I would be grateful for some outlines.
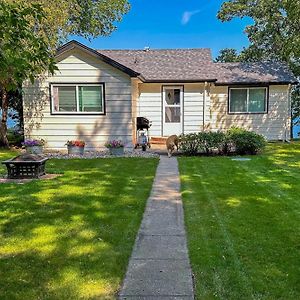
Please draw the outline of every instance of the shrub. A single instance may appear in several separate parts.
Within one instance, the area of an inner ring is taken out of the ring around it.
[[[200,146],[199,138],[197,133],[190,133],[192,134],[180,135],[179,140],[180,140],[179,147],[183,152],[184,154],[189,155],[196,155],[199,150]]]
[[[193,133],[180,136],[180,141],[179,148],[187,155],[196,155],[200,151],[204,152],[208,155],[212,153],[216,149],[218,154],[228,154],[231,152],[235,152],[240,155],[247,154],[255,154],[263,150],[266,144],[266,140],[262,135],[240,128],[236,127],[232,127],[225,133],[220,131],[216,132],[205,132]]]
[[[231,127],[227,132],[227,143],[231,144],[234,148],[236,153],[240,155],[247,154],[255,154],[263,150],[266,144],[266,142],[265,138],[261,135],[251,131],[236,127]]]
[[[9,128],[11,129],[8,129],[7,135],[9,142],[10,145],[18,146],[22,146],[22,142],[24,142],[24,135],[22,131],[20,130],[16,130],[13,128]]]
[[[226,139],[226,135],[223,132],[219,131],[217,132],[200,132],[198,135],[200,142],[200,148],[201,148],[207,153],[205,154],[210,154],[214,151],[212,150],[217,150],[219,154],[220,153],[223,153],[223,149],[225,144]]]

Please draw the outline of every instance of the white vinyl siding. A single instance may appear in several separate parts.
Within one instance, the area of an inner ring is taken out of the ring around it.
[[[288,94],[289,89],[287,85],[271,85],[269,88],[268,113],[262,114],[228,114],[228,86],[212,86],[210,94],[211,102],[211,129],[215,131],[218,130],[226,130],[233,126],[241,127],[250,130],[252,130],[265,136],[269,140],[283,140],[290,137],[290,113],[288,97],[289,93]]]
[[[131,78],[126,74],[94,57],[79,50],[75,49],[62,54],[58,63],[59,70],[54,76],[43,78],[32,85],[26,82],[23,87],[24,95],[24,107],[25,133],[26,137],[45,138],[47,148],[58,149],[66,149],[65,144],[67,140],[74,140],[76,139],[85,140],[87,149],[95,149],[104,147],[104,143],[108,140],[113,139],[121,139],[129,147],[132,143],[132,119],[131,114],[132,110],[131,103]],[[101,83],[105,83],[105,114],[57,114],[51,114],[50,88],[51,84],[56,85],[67,83],[81,86],[79,85],[98,85]]]
[[[139,86],[139,95],[138,104],[137,115],[141,117],[145,117],[151,121],[152,125],[150,128],[150,136],[161,136],[162,134],[162,84],[142,83]]]
[[[162,136],[162,99],[163,85],[166,89],[169,86],[176,86],[176,84],[140,83],[139,86],[139,91],[138,108],[137,112],[139,116],[148,118],[152,123],[150,130],[150,136]],[[180,86],[184,86],[183,91],[183,127],[184,133],[198,132],[202,130],[203,126],[203,110],[204,88],[204,83],[188,83]],[[207,121],[209,118],[209,109],[204,111]],[[207,98],[207,105],[209,105],[209,99]]]
[[[200,83],[201,84],[184,84],[184,97],[183,118],[184,126],[183,126],[185,134],[202,131],[203,127],[203,115],[205,112],[203,105],[204,97],[204,84]]]

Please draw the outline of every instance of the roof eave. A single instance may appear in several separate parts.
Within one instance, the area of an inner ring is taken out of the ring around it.
[[[248,81],[250,82],[216,82],[215,85],[218,86],[225,86],[238,85],[257,86],[274,85],[290,85],[288,84],[294,85],[298,83],[297,81],[266,81],[256,82],[252,82]]]
[[[74,40],[72,40],[58,48],[56,52],[56,57],[58,57],[67,51],[68,51],[75,48],[79,48],[84,51],[96,57],[101,59],[104,62],[118,69],[123,72],[132,77],[139,77],[140,75],[141,74],[129,68],[110,58],[105,55],[102,54]]]
[[[216,79],[144,79],[144,82],[147,83],[200,83],[211,82],[215,82],[218,80]]]

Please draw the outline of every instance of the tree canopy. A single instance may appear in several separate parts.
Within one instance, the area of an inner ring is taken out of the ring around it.
[[[218,60],[225,60],[229,59],[242,61],[275,60],[279,60],[287,63],[295,75],[300,79],[300,0],[230,0],[223,3],[217,17],[223,22],[231,20],[236,17],[241,18],[250,17],[253,22],[244,29],[249,39],[250,43],[249,47],[242,50],[239,54],[233,49],[220,53]],[[292,97],[292,108],[294,124],[300,123],[300,85],[293,88]]]
[[[2,0],[8,3],[40,4],[42,7],[47,17],[43,21],[41,25],[44,31],[50,34],[52,47],[57,47],[59,43],[63,42],[69,35],[78,35],[88,39],[97,37],[98,36],[106,36],[116,29],[116,22],[121,21],[123,15],[129,11],[130,7],[128,0],[47,0]]]
[[[218,57],[216,57],[215,61],[218,62],[235,62],[240,61],[239,55],[236,49],[230,48],[223,48],[225,49],[221,49],[219,54]]]
[[[53,73],[56,69],[54,57],[50,47],[48,37],[41,27],[45,14],[40,4],[21,4],[0,2],[0,78],[1,106],[2,114],[0,126],[0,144],[7,146],[8,142],[6,134],[7,132],[7,117],[10,100],[9,93],[17,90],[25,80],[29,79],[33,82],[36,76],[47,71]]]
[[[229,21],[236,17],[242,18],[249,17],[253,20],[253,24],[247,26],[245,30],[250,42],[250,46],[243,51],[245,56],[259,58],[279,59],[288,63],[296,75],[300,75],[300,0],[231,0],[223,3],[221,8],[218,14],[218,18],[222,21]]]
[[[127,13],[130,7],[127,0],[16,0],[0,0],[0,94],[1,114],[2,112],[0,127],[0,144],[8,146],[8,141],[6,136],[8,108],[20,108],[21,101],[20,96],[17,101],[15,97],[10,97],[10,95],[17,95],[16,91],[22,84],[24,80],[29,79],[32,81],[38,76],[48,70],[51,73],[56,69],[55,64],[54,55],[57,47],[71,35],[76,35],[88,38],[92,38],[102,35],[108,35],[117,28],[115,22],[122,19],[123,14]]]

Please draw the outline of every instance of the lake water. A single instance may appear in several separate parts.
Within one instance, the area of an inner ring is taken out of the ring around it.
[[[300,133],[300,125],[296,125],[298,126],[294,126],[293,129],[293,137],[295,138],[299,138],[300,136],[297,134]]]

